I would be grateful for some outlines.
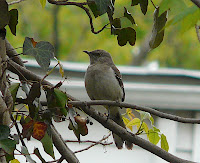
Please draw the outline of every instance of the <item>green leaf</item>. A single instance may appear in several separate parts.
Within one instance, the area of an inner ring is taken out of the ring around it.
[[[120,31],[121,27],[121,22],[120,18],[115,18],[112,23],[111,30],[111,34],[112,34],[116,35],[119,29]]]
[[[153,27],[152,32],[149,43],[150,47],[153,49],[159,46],[163,40],[164,36],[164,29],[163,29],[167,21],[167,11],[166,11],[162,14],[159,16],[158,17],[159,13],[159,8],[156,8],[154,12],[154,23]]]
[[[165,135],[163,133],[161,136],[161,148],[168,152],[169,148],[169,146]]]
[[[154,126],[154,120],[152,116],[151,116],[149,120],[150,120],[152,126],[153,124]]]
[[[42,163],[46,163],[46,162],[42,156],[41,155],[38,148],[35,148],[34,150],[34,154],[40,159]]]
[[[38,82],[35,83],[34,82],[29,92],[27,99],[32,103],[35,99],[40,97],[41,93],[41,84]]]
[[[148,0],[132,0],[131,6],[134,6],[140,4],[140,7],[143,14],[145,15],[147,11],[148,5]]]
[[[0,29],[4,28],[5,26],[9,24],[9,18],[8,5],[6,1],[4,0],[0,0],[0,16],[1,14],[0,19]]]
[[[62,114],[66,116],[67,114],[66,105],[68,98],[66,94],[67,93],[65,93],[62,91],[56,88],[55,87],[54,91],[57,104],[60,108],[62,113]]]
[[[125,28],[118,30],[117,34],[118,36],[117,35],[118,44],[121,46],[123,46],[127,44],[128,41],[131,46],[135,45],[136,37],[136,32],[133,28],[129,27],[126,28]]]
[[[10,163],[17,163],[21,163],[19,161],[17,162],[17,161],[14,156],[14,153],[10,154],[7,154],[6,152],[6,161]]]
[[[46,0],[40,0],[40,2],[43,8],[44,8],[46,4]]]
[[[100,14],[100,13],[97,8],[97,6],[93,0],[87,0],[89,8],[90,8],[92,12],[96,19]]]
[[[0,148],[1,148],[7,153],[11,155],[15,149],[16,147],[16,142],[14,140],[8,139],[1,139],[0,142]]]
[[[140,2],[140,0],[132,0],[131,6],[134,6],[139,4]]]
[[[108,9],[108,6],[112,11],[112,12],[114,11],[113,6],[114,8],[114,4],[111,4],[110,0],[88,0],[86,1],[90,4],[87,6],[89,6],[93,13],[95,17],[97,17],[102,15],[106,13]],[[93,2],[95,3],[92,3]]]
[[[16,27],[18,23],[18,10],[17,9],[13,9],[9,11],[10,19],[9,20],[9,24],[8,24],[12,34],[16,36]]]
[[[154,126],[153,127],[154,132],[158,132],[159,134],[160,130]]]
[[[158,132],[157,132],[152,129],[150,129],[148,133],[148,137],[150,142],[156,145],[159,141],[160,139]]]
[[[145,15],[147,11],[148,5],[148,0],[140,0],[140,7],[143,14]]]
[[[10,133],[10,128],[8,126],[4,125],[0,125],[0,140],[5,139],[7,139]]]
[[[43,146],[45,152],[50,155],[53,159],[55,159],[53,147],[53,143],[51,138],[48,134],[47,131],[45,135],[41,140],[41,142]]]
[[[27,148],[25,146],[21,146],[21,150],[22,154],[26,157],[26,160],[30,163],[36,163],[32,158],[29,153]]]
[[[35,42],[32,38],[26,37],[23,46],[23,54],[25,55],[29,55],[34,56],[36,60],[41,67],[46,70],[49,67],[50,63],[50,59],[54,57],[54,48],[50,43],[45,41]]]
[[[170,27],[168,26],[174,25],[178,23],[182,24],[181,25],[181,30],[180,32],[182,33],[188,30],[196,24],[199,19],[200,21],[200,9],[198,7],[194,6],[187,8],[181,12],[181,13],[177,15],[167,23],[165,27]]]
[[[130,20],[132,24],[135,24],[135,21],[131,14],[132,13],[128,13],[130,12],[124,7],[124,17],[128,18]]]
[[[158,17],[159,16],[164,12],[168,10],[170,10],[170,15],[173,15],[178,14],[182,11],[186,9],[187,7],[184,1],[185,0],[162,0],[162,1],[159,6],[159,13]]]
[[[11,85],[10,85],[9,89],[11,93],[13,99],[13,103],[15,103],[16,99],[16,97],[20,84],[21,83],[15,83]]]

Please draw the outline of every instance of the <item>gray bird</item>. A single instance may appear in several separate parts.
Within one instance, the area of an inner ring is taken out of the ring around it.
[[[110,100],[114,101],[123,102],[125,98],[125,93],[121,75],[120,72],[115,65],[109,53],[103,50],[95,50],[90,52],[86,51],[83,51],[88,54],[90,58],[90,64],[87,69],[85,76],[85,86],[87,93],[91,100]],[[119,125],[123,127],[124,128],[126,128],[119,111],[120,107],[112,106],[108,107],[105,108],[107,108],[109,113],[109,117]],[[113,137],[116,145],[118,149],[124,148],[123,147],[124,140],[120,137],[114,133],[113,132]],[[125,141],[125,146],[126,144],[127,149],[132,149],[133,146],[131,142]]]

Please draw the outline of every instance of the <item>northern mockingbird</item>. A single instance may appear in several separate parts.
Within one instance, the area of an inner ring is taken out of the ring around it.
[[[110,100],[114,101],[123,102],[125,98],[125,93],[121,75],[120,72],[114,64],[110,54],[107,52],[103,50],[95,50],[90,52],[86,51],[83,51],[88,54],[90,58],[90,64],[87,69],[87,71],[85,75],[85,85],[87,93],[91,100]],[[123,127],[124,128],[126,128],[119,111],[120,108],[115,106],[109,107],[105,106],[109,113],[109,117],[119,125]],[[123,147],[124,140],[120,137],[117,135],[113,133],[113,137],[116,145],[118,149],[124,148]],[[126,147],[131,150],[133,146],[131,142],[125,141]]]

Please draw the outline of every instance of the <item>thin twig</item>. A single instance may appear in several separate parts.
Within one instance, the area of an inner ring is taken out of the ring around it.
[[[196,6],[200,8],[200,0],[191,0]]]
[[[195,27],[197,35],[197,37],[200,43],[200,34],[199,29],[200,31],[200,26],[196,24]]]
[[[18,124],[17,124],[15,119],[14,119],[12,115],[10,116],[12,121],[14,122],[15,126],[16,129],[19,136],[19,138],[23,146],[27,148],[25,143],[21,135],[21,133],[19,129]],[[17,116],[18,116],[17,114],[16,118],[17,120]]]
[[[18,1],[13,1],[8,3],[8,5],[11,5],[19,3],[24,1],[26,0],[16,0]]]
[[[77,153],[85,151],[91,148],[96,145],[101,144],[101,142],[107,139],[111,134],[110,132],[110,134],[100,140],[101,141],[96,142],[93,144],[85,148],[74,152],[74,154]],[[112,144],[112,143],[111,142],[111,144]],[[109,143],[109,145],[110,145],[110,144]]]
[[[98,141],[93,141],[89,140],[83,141],[69,140],[65,140],[65,142],[70,142],[77,143],[75,142],[80,143],[93,143],[93,144],[97,143],[97,142]],[[104,143],[100,142],[100,143],[97,144],[99,144],[104,146],[114,144],[112,142],[108,143]]]
[[[152,0],[151,1],[151,2],[155,9],[157,9],[157,8]]]
[[[81,8],[85,11],[88,16],[90,21],[91,31],[92,33],[97,34],[101,32],[107,27],[109,23],[103,26],[100,30],[96,31],[95,31],[93,23],[93,19],[88,8],[84,7],[84,5],[88,5],[88,3],[86,2],[81,2],[83,3],[77,2],[62,1],[48,0],[49,3],[57,5],[73,5]]]
[[[100,105],[117,106],[124,108],[129,108],[133,109],[140,110],[151,113],[152,114],[162,118],[168,119],[179,122],[185,123],[200,124],[200,119],[186,118],[170,114],[162,112],[152,108],[148,107],[140,106],[132,104],[121,102],[122,103],[118,102],[105,100],[95,100],[91,101],[69,101],[68,103],[74,106],[79,106],[79,107],[83,106]]]

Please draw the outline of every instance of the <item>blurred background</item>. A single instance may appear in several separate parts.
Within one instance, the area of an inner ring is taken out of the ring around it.
[[[142,13],[139,6],[131,7],[131,1],[118,0],[115,4],[115,16],[123,16],[124,6],[131,12],[137,25],[133,26],[137,33],[137,38],[135,47],[128,44],[124,47],[120,47],[117,42],[117,36],[110,35],[110,29],[106,29],[102,32],[96,35],[92,33],[91,34],[89,20],[84,10],[74,6],[58,6],[47,3],[45,8],[43,8],[38,0],[31,1],[27,0],[18,4],[12,5],[9,8],[17,8],[19,11],[19,22],[17,26],[17,36],[13,36],[10,32],[7,32],[7,38],[15,48],[22,47],[25,37],[32,37],[36,41],[48,41],[54,45],[57,58],[65,61],[82,62],[88,62],[88,57],[81,51],[86,50],[103,49],[111,53],[116,64],[127,65],[143,65],[154,61],[158,63],[160,67],[176,67],[190,69],[200,69],[200,54],[199,43],[196,34],[195,27],[185,32],[183,32],[181,23],[166,28],[164,40],[159,47],[153,50],[148,54],[138,60],[138,55],[143,55],[140,53],[145,53],[145,44],[150,35],[153,24],[153,15],[154,9],[153,5],[149,2],[148,11],[145,17]],[[185,9],[189,6],[194,5],[188,0],[182,0],[186,3],[179,3],[179,6],[169,12],[169,20],[176,14]],[[107,15],[106,14],[93,20],[96,31],[102,28],[106,24],[108,23]],[[126,18],[122,18],[122,23],[126,26],[130,26],[131,24]],[[155,5],[159,5],[161,1],[159,0],[154,0]]]
[[[124,11],[123,5],[131,12],[137,25],[133,26],[137,33],[136,46],[127,45],[122,47],[118,45],[116,36],[110,35],[110,29],[106,29],[97,35],[93,34],[90,30],[89,19],[83,10],[73,6],[57,6],[48,4],[43,8],[38,0],[26,0],[20,3],[10,6],[10,8],[17,8],[19,12],[19,22],[17,26],[17,36],[13,36],[10,32],[7,32],[7,38],[12,45],[21,53],[23,44],[25,37],[32,37],[36,41],[48,41],[54,45],[56,57],[61,60],[64,68],[67,79],[62,88],[75,97],[81,100],[89,100],[84,87],[84,74],[89,63],[89,58],[81,51],[88,50],[103,49],[111,53],[114,61],[118,66],[123,76],[126,94],[126,102],[152,107],[165,112],[187,117],[196,118],[200,118],[200,70],[200,49],[195,27],[183,32],[181,23],[166,28],[164,40],[159,47],[147,53],[149,50],[146,45],[151,33],[153,24],[153,17],[154,7],[150,2],[146,16],[141,13],[139,6],[130,7],[131,1],[117,0],[115,4],[115,16],[122,16]],[[199,137],[200,129],[199,125],[193,124],[184,124],[156,117],[154,117],[156,126],[166,135],[169,143],[169,152],[186,159],[192,160],[198,162],[200,158],[199,154],[200,150]],[[81,162],[89,163],[92,162],[111,162],[120,163],[125,160],[140,163],[158,163],[165,162],[156,156],[134,145],[133,151],[128,151],[124,149],[120,151],[113,145],[107,147],[97,146],[88,151],[82,152],[77,155]],[[94,125],[89,127],[89,135],[80,139],[97,141],[110,132],[94,121]],[[55,124],[65,139],[77,140],[72,132],[67,129],[68,123],[62,121],[63,125]],[[44,76],[46,72],[42,72],[36,62],[32,60],[27,56],[21,56],[27,60],[27,68],[39,75]],[[194,5],[188,0],[183,0],[182,6],[175,7],[169,14],[169,20],[177,13],[189,6]],[[96,31],[100,29],[108,22],[107,15],[104,15],[93,20]],[[61,80],[59,73],[56,71],[47,78],[51,83],[56,84]],[[88,146],[89,144],[68,143],[72,150],[77,150]],[[37,145],[42,149],[41,144],[32,138],[32,140],[29,144],[30,149]],[[122,19],[124,26],[131,26],[130,22]],[[159,5],[160,0],[154,0],[155,4]],[[17,156],[20,160],[25,161],[24,157]],[[46,155],[45,158],[53,160]],[[57,64],[53,61],[53,65]],[[108,141],[112,141],[111,137]]]

